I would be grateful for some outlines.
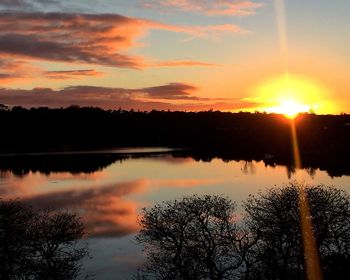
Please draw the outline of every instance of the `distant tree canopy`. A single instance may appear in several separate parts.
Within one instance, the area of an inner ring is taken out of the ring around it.
[[[143,279],[260,279],[264,280],[291,279],[307,279],[304,261],[304,254],[301,233],[298,199],[300,186],[295,183],[290,185],[271,189],[256,196],[251,196],[244,204],[245,212],[241,220],[235,213],[234,203],[228,199],[217,196],[187,197],[179,201],[169,201],[144,210],[140,222],[142,228],[137,239],[144,246],[148,258],[143,269]],[[309,202],[314,233],[320,255],[324,279],[347,279],[350,272],[350,198],[347,193],[334,187],[314,186],[306,186],[305,191]]]
[[[41,211],[35,211],[30,207],[25,205],[18,201],[0,201],[0,279],[13,280],[21,279],[28,280],[65,280],[74,279],[79,275],[80,269],[79,261],[87,254],[87,247],[78,246],[79,239],[83,237],[84,231],[84,226],[80,218],[73,214],[63,212]]]
[[[157,111],[146,112],[117,110],[110,110],[106,111],[98,108],[72,106],[68,108],[56,109],[43,108],[29,109],[18,107],[0,109],[0,119],[2,130],[0,141],[0,153],[11,152],[58,151],[111,148],[111,147],[160,146],[190,148],[194,157],[206,160],[216,157],[220,157],[224,159],[264,160],[266,155],[273,155],[266,161],[272,164],[292,165],[293,161],[291,149],[290,121],[280,115],[259,113],[233,113],[213,111],[201,112],[179,112]],[[350,115],[333,116],[329,115],[321,116],[313,114],[302,114],[296,120],[299,143],[305,167],[312,167],[326,169],[337,175],[341,166],[343,173],[350,174]]]

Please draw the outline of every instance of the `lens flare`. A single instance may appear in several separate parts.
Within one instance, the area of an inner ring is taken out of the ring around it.
[[[320,261],[316,238],[315,238],[313,229],[312,218],[306,192],[305,187],[301,180],[299,180],[299,211],[301,231],[302,239],[303,243],[304,257],[305,264],[307,277],[308,280],[322,280],[323,278]],[[301,169],[302,165],[299,147],[298,142],[296,126],[294,118],[291,121],[291,129],[292,145],[294,161],[295,167]]]
[[[299,113],[316,105],[314,103],[321,99],[321,89],[316,85],[303,79],[292,79],[289,74],[288,69],[289,65],[288,40],[286,24],[285,7],[285,0],[275,0],[275,6],[278,30],[279,34],[281,55],[283,59],[285,74],[283,78],[272,83],[271,82],[261,89],[260,94],[265,95],[266,101],[273,99],[276,104],[269,109],[278,111],[291,119],[291,132],[294,160],[296,168],[301,168],[301,159],[297,136],[297,132],[294,117]],[[318,250],[315,237],[313,233],[313,229],[312,218],[306,192],[302,183],[299,192],[299,211],[305,263],[307,280],[321,280],[323,279]]]

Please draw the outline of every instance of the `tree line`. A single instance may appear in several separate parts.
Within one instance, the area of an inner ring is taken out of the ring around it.
[[[264,160],[267,164],[293,166],[292,145],[290,129],[290,121],[281,115],[260,113],[228,113],[215,111],[199,112],[182,112],[154,111],[148,112],[117,110],[103,110],[98,108],[73,106],[59,109],[39,108],[27,109],[20,107],[8,108],[0,105],[0,119],[2,130],[0,141],[0,153],[7,153],[84,150],[123,147],[173,147],[188,148],[187,154],[197,159],[208,160],[217,157],[227,160]],[[327,170],[331,176],[350,174],[350,115],[326,115],[302,114],[295,120],[300,149],[304,167]]]

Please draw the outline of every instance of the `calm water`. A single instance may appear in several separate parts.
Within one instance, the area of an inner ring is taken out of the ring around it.
[[[261,162],[230,161],[226,162],[216,158],[210,162],[196,161],[190,157],[175,157],[164,149],[126,149],[101,152],[71,154],[66,158],[61,155],[23,155],[19,158],[9,157],[0,157],[0,198],[20,198],[38,208],[46,207],[71,210],[79,213],[84,217],[89,235],[88,240],[92,258],[84,262],[85,270],[99,279],[129,279],[143,260],[141,249],[134,242],[134,234],[138,231],[137,218],[141,208],[151,206],[158,202],[195,194],[218,194],[227,196],[237,202],[239,212],[241,202],[249,195],[273,186],[288,183],[289,179],[301,178],[307,183],[319,183],[337,186],[350,192],[350,176],[344,176],[331,178],[325,171],[315,170],[298,170],[292,175],[285,166],[270,167]],[[101,158],[96,156],[101,154]]]

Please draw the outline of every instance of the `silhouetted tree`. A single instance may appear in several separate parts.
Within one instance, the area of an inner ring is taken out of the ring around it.
[[[274,188],[249,198],[244,205],[247,215],[246,223],[251,233],[260,235],[258,241],[249,253],[251,269],[249,279],[305,279],[303,246],[299,212],[299,196],[301,186],[295,182],[281,188]],[[319,186],[305,186],[304,188],[309,205],[314,234],[316,239],[325,279],[347,279],[350,272],[350,197],[346,192],[332,187]]]
[[[33,218],[33,212],[17,201],[6,202],[2,201],[0,203],[0,279],[17,279],[26,278],[27,271],[31,265],[30,260],[31,251],[29,249],[27,245],[27,235],[30,222]]]
[[[344,191],[333,187],[320,185],[306,186],[294,182],[280,188],[272,188],[255,196],[251,195],[244,203],[245,214],[241,220],[234,215],[235,207],[234,203],[228,199],[217,196],[187,197],[180,201],[168,201],[148,209],[144,209],[140,222],[142,228],[137,238],[140,243],[144,245],[147,258],[143,271],[137,275],[138,279],[245,279],[292,280],[306,279],[305,261],[299,208],[301,189],[306,196],[310,210],[310,216],[313,226],[313,233],[317,243],[324,279],[347,279],[350,272],[350,196]]]
[[[186,197],[182,200],[169,201],[156,205],[150,209],[143,209],[143,214],[140,220],[142,228],[137,238],[138,242],[144,245],[147,256],[147,261],[144,268],[143,279],[233,279],[243,274],[246,254],[252,243],[245,231],[236,223],[237,219],[234,213],[235,209],[234,203],[229,199],[217,196],[207,196],[201,197],[196,196]]]
[[[84,233],[84,226],[80,218],[73,214],[64,212],[42,211],[34,211],[31,207],[23,205],[20,201],[0,201],[0,279],[42,279],[55,280],[74,279],[79,275],[80,267],[79,262],[83,257],[87,255],[87,247],[77,245]]]

